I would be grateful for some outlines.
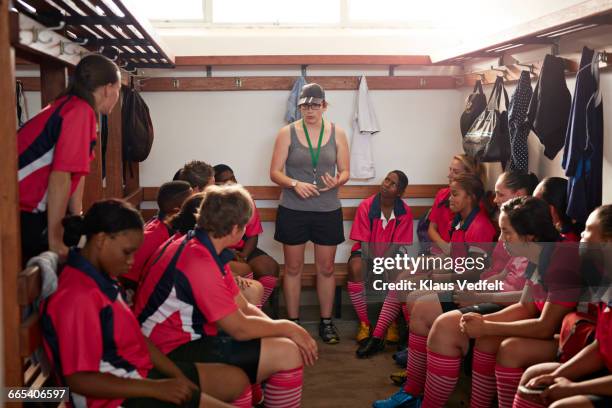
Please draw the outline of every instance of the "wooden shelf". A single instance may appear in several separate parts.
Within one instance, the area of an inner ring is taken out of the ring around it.
[[[536,45],[555,45],[564,36],[612,23],[612,0],[589,0],[558,11],[520,25],[494,35],[479,39],[477,43],[467,44],[451,50],[439,53],[434,53],[431,58],[433,63],[442,65],[453,64],[462,64],[474,59],[485,58],[497,58],[508,52],[516,53],[522,49]]]

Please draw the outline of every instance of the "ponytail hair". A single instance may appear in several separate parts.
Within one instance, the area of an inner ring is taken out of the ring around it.
[[[532,195],[539,181],[536,175],[532,173],[526,173],[518,171],[509,171],[502,173],[503,183],[507,188],[514,192],[522,189],[526,191],[526,195]]]
[[[110,84],[114,84],[121,80],[121,76],[120,71],[117,65],[110,59],[100,54],[91,54],[82,58],[76,67],[69,86],[58,96],[74,95],[84,100],[97,112],[94,95],[93,94],[97,88]]]
[[[194,229],[196,225],[200,207],[206,193],[197,193],[188,198],[183,204],[180,210],[177,214],[170,218],[169,223],[172,229],[182,234],[186,234],[190,230]]]
[[[73,246],[77,245],[82,235],[85,235],[88,239],[95,234],[100,233],[113,234],[128,230],[142,230],[144,223],[141,215],[132,205],[125,201],[117,199],[100,200],[93,204],[84,216],[73,216],[65,217],[62,222],[64,229],[63,241],[66,246]]]
[[[543,200],[530,196],[524,196],[511,199],[502,205],[501,209],[508,217],[513,229],[521,236],[533,235],[536,242],[556,242],[560,240],[561,236],[553,224],[552,217],[547,203]]]

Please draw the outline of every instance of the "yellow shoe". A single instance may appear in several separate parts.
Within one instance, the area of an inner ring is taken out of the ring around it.
[[[403,385],[406,381],[407,375],[406,370],[402,370],[392,373],[390,376],[390,378],[395,385],[399,386]]]
[[[359,328],[357,333],[356,338],[357,343],[361,344],[369,338],[370,334],[370,326],[364,323],[365,322],[360,322]]]
[[[397,323],[393,322],[389,327],[387,331],[385,339],[387,343],[391,343],[396,344],[398,343],[400,339]]]

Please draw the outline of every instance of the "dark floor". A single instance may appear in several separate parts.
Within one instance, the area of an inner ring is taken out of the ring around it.
[[[391,383],[389,373],[399,370],[392,359],[392,353],[397,350],[395,346],[388,346],[386,351],[369,359],[357,359],[354,354],[357,345],[354,340],[357,324],[355,320],[335,320],[341,336],[341,342],[336,345],[326,345],[317,338],[318,322],[312,322],[304,323],[304,327],[318,340],[320,357],[316,365],[305,369],[302,408],[339,408],[343,407],[350,408],[370,407],[372,402],[377,399],[385,398],[399,389]],[[466,390],[469,385],[469,380],[463,376],[456,391],[449,402],[448,407],[460,407],[467,406],[468,400]]]

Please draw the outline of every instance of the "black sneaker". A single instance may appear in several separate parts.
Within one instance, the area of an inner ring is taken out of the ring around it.
[[[323,342],[327,344],[335,344],[339,343],[340,339],[336,328],[331,319],[321,319],[319,327],[319,335]]]
[[[374,337],[370,337],[366,343],[358,348],[355,355],[359,358],[365,358],[370,357],[381,351],[383,351],[385,346],[385,340],[380,338]]]

